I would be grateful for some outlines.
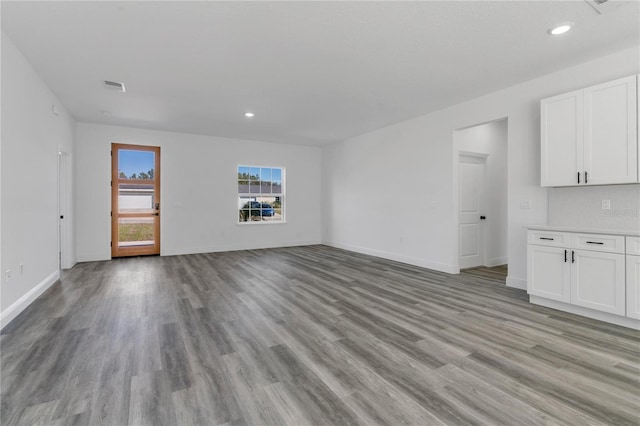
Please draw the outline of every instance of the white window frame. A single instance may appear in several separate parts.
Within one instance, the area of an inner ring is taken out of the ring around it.
[[[239,192],[238,183],[239,183],[238,174],[241,167],[252,169],[277,169],[281,171],[281,191],[278,193],[272,193],[264,194],[264,196],[273,197],[281,197],[281,220],[275,221],[268,220],[268,221],[263,220],[253,221],[255,220],[242,221],[240,220],[239,211],[241,207],[238,202],[237,217],[237,225],[245,226],[246,225],[269,225],[286,224],[286,218],[286,170],[284,166],[269,166],[238,164],[236,168],[236,179],[235,183],[236,191],[236,201],[239,201],[241,196],[254,197],[260,197],[261,194],[243,193]]]

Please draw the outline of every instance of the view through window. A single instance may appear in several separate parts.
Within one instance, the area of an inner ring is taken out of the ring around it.
[[[239,222],[243,223],[248,222],[284,222],[284,169],[277,167],[238,166],[238,198]]]

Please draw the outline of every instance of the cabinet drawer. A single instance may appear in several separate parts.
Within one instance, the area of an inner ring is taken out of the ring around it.
[[[572,238],[571,247],[575,249],[579,249],[613,253],[624,253],[625,247],[624,249],[625,238],[624,236],[620,236],[597,234],[572,234]]]
[[[640,237],[631,237],[627,236],[626,239],[626,254],[631,255],[640,255]]]
[[[528,230],[528,243],[531,244],[547,246],[558,247],[568,247],[570,243],[570,234],[565,232],[552,231],[532,230]]]

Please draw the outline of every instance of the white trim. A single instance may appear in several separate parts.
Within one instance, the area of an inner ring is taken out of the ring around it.
[[[505,257],[494,258],[490,259],[487,261],[485,266],[489,267],[493,267],[508,264],[508,259],[505,255]]]
[[[506,286],[509,287],[525,290],[527,289],[527,283],[526,279],[511,277],[512,276],[507,276],[506,281]]]
[[[0,313],[0,328],[4,328],[9,323],[30,305],[35,300],[50,287],[60,279],[60,271],[56,270],[14,303],[10,306]]]
[[[640,330],[640,320],[629,318],[578,306],[548,299],[536,296],[530,295],[530,303],[551,308],[570,313],[626,327],[631,328],[636,330]]]
[[[96,261],[100,261],[111,260],[111,254],[107,255],[104,253],[94,253],[92,254],[81,254],[77,256],[77,263],[89,262]]]
[[[161,251],[161,256],[184,255],[189,254],[208,253],[232,251],[249,250],[275,248],[290,247],[316,245],[323,244],[318,240],[311,240],[307,241],[290,241],[272,242],[260,244],[255,244],[251,245],[247,244],[232,244],[192,247],[187,247],[171,249],[166,249]]]
[[[460,273],[459,265],[454,265],[431,261],[404,255],[367,248],[338,242],[326,242],[326,241],[321,244],[333,247],[355,252],[382,258],[412,265],[451,274],[456,274]]]

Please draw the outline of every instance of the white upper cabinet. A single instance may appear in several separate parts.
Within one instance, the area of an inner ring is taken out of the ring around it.
[[[577,184],[577,172],[582,169],[583,164],[582,157],[582,146],[584,126],[584,96],[583,91],[580,90],[546,99],[541,102],[541,125],[542,147],[541,154],[542,168],[541,172],[542,180],[542,186],[561,186]],[[577,151],[580,146],[580,153]]]
[[[636,105],[636,75],[585,89],[584,100],[585,127],[584,136],[584,169],[587,174],[587,184],[599,185],[604,184],[633,183],[638,181],[638,158],[637,153],[638,147],[636,131],[637,114]]]
[[[636,101],[637,97],[637,76],[633,76],[541,100],[541,186],[567,186],[633,183],[638,182],[638,148],[637,127],[638,113]]]

